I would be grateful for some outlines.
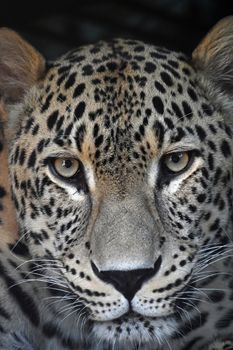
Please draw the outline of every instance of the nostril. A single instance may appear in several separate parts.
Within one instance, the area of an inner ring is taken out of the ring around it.
[[[153,268],[149,268],[130,270],[124,271],[118,270],[114,270],[100,271],[92,261],[91,264],[93,271],[98,278],[107,283],[111,284],[129,300],[131,300],[139,289],[141,288],[142,284],[155,275],[159,270],[162,262],[162,258],[163,257],[159,256],[155,263]]]

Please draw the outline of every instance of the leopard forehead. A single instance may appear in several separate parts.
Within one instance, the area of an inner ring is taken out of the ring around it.
[[[118,39],[111,42],[102,42],[73,50],[55,62],[51,63],[43,80],[29,91],[18,114],[21,121],[11,153],[13,179],[17,189],[18,175],[22,180],[26,176],[38,181],[46,176],[41,163],[51,156],[55,157],[65,155],[78,158],[84,166],[87,183],[92,193],[104,195],[111,193],[119,199],[126,198],[128,194],[138,192],[138,185],[150,198],[159,176],[159,161],[165,153],[180,150],[198,150],[204,162],[202,170],[195,176],[204,176],[211,184],[209,173],[221,172],[221,164],[224,160],[227,169],[231,167],[231,148],[230,144],[231,130],[224,122],[223,117],[209,100],[206,92],[199,81],[198,75],[186,57],[182,54],[136,41]],[[175,193],[181,182],[171,188],[174,201],[180,201],[179,197],[190,193],[192,184],[196,188],[198,181],[194,175],[175,197]],[[205,191],[207,184],[199,180],[198,187],[202,186],[201,191]],[[194,202],[198,199],[193,188],[192,197]]]
[[[69,194],[67,205],[74,210],[77,205],[81,216],[86,211],[85,222],[87,222],[89,204],[86,201],[89,195],[96,208],[100,205],[109,209],[104,215],[106,223],[119,208],[113,204],[115,200],[119,205],[123,199],[126,212],[129,206],[141,214],[145,199],[154,206],[153,197],[155,190],[169,211],[175,216],[176,204],[184,211],[188,206],[191,215],[196,219],[208,198],[207,194],[215,176],[226,177],[220,167],[224,160],[226,172],[230,174],[231,162],[230,128],[226,126],[221,115],[209,101],[204,90],[198,80],[198,76],[184,55],[164,49],[134,41],[116,40],[109,43],[102,42],[97,44],[80,48],[65,55],[59,60],[51,64],[45,77],[37,86],[31,89],[22,105],[20,126],[11,153],[13,184],[16,189],[16,197],[25,203],[21,197],[22,189],[27,195],[28,181],[43,198],[41,205],[47,206],[51,194],[60,201],[65,191]],[[45,163],[49,157],[66,156],[78,158],[84,167],[85,185],[81,190],[91,192],[84,199],[85,203],[79,201],[79,190],[76,198],[72,195],[74,191],[56,178],[52,178]],[[168,181],[164,186],[160,164],[161,157],[166,153],[193,149],[198,152],[199,158],[187,174],[176,181]],[[181,226],[188,232],[192,226],[189,219]],[[222,189],[223,180],[215,187],[214,192]],[[128,229],[126,221],[122,230],[125,238]],[[27,214],[34,218],[35,213],[30,213],[30,208],[26,208]],[[186,196],[190,196],[191,206],[187,205]],[[20,216],[25,217],[24,209],[22,205]],[[195,212],[198,203],[202,204],[198,208],[198,215]],[[92,210],[91,215],[93,220],[96,211]],[[98,229],[102,231],[102,220],[100,224]],[[32,192],[29,199],[34,201]],[[44,225],[48,218],[44,217]],[[65,207],[63,201],[60,206]]]
[[[154,157],[161,147],[166,147],[170,143],[180,142],[185,137],[191,144],[195,137],[197,142],[202,141],[205,133],[200,125],[205,124],[205,118],[213,115],[213,110],[196,80],[196,74],[185,55],[135,41],[123,40],[115,40],[109,43],[101,42],[95,45],[86,46],[70,52],[57,61],[52,63],[44,80],[33,95],[29,95],[26,106],[27,119],[24,112],[24,132],[32,132],[36,140],[36,135],[42,135],[53,140],[57,145],[71,148],[70,139],[71,135],[82,160],[90,162],[97,168],[105,166],[110,172],[115,163],[114,172],[118,169],[117,163],[123,159],[130,165],[129,160],[133,160],[133,167],[137,164],[138,173],[141,173],[148,159]],[[38,147],[40,151],[44,144],[41,139]]]

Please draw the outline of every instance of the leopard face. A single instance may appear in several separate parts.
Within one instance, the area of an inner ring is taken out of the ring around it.
[[[71,297],[76,307],[68,317],[80,320],[90,327],[93,338],[117,344],[134,344],[162,341],[177,330],[182,293],[191,293],[196,272],[200,266],[206,244],[222,244],[229,229],[229,213],[231,209],[232,152],[231,139],[231,130],[224,120],[223,115],[210,100],[194,68],[187,58],[181,54],[134,41],[124,40],[115,40],[109,43],[103,42],[72,51],[51,65],[43,78],[28,93],[17,109],[18,123],[10,154],[10,163],[13,192],[21,232],[34,259],[55,262],[44,266],[44,273],[49,283]]]

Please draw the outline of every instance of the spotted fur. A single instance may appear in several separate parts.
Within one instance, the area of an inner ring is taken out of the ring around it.
[[[5,110],[2,102],[0,102],[0,163],[1,167],[0,176],[0,244],[3,242],[9,243],[13,243],[17,238],[17,233],[16,216],[14,207],[11,198],[11,194],[9,177],[8,160],[8,150],[7,141],[10,137],[7,132],[6,124],[7,122],[7,114]]]
[[[232,88],[213,79],[214,61],[220,71],[220,61],[232,39],[233,20],[228,18],[218,25],[195,51],[193,61],[182,54],[136,41],[119,39],[78,48],[46,66],[42,57],[16,34],[4,29],[0,33],[2,83],[0,91],[4,96],[11,118],[9,125],[12,133],[10,145],[9,165],[13,198],[21,237],[18,243],[9,248],[3,247],[0,258],[0,349],[13,349],[13,341],[33,349],[171,349],[230,349],[233,345],[231,338],[233,324],[232,231],[232,132],[229,98]],[[73,180],[65,181],[54,172],[53,161],[56,157],[74,158],[79,160],[79,170]],[[165,169],[163,159],[170,152],[189,152],[189,162],[185,170],[176,176]],[[221,38],[221,55],[213,44]],[[8,56],[12,46],[20,55]],[[9,67],[15,67],[16,71],[9,75]]]

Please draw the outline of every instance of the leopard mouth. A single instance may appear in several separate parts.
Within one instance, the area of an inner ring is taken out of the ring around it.
[[[140,314],[134,311],[130,308],[128,312],[125,313],[119,317],[111,320],[101,321],[94,321],[93,319],[93,322],[105,324],[105,323],[112,322],[113,324],[124,323],[135,323],[139,321],[139,322],[156,321],[164,321],[167,319],[176,318],[176,311],[172,312],[168,315],[154,316],[148,316]]]
[[[90,323],[105,324],[109,322],[114,324],[121,323],[132,323],[152,321],[159,322],[163,322],[167,319],[179,319],[180,317],[179,309],[182,307],[184,309],[188,309],[189,307],[187,303],[184,303],[183,298],[179,299],[180,295],[182,298],[182,293],[185,293],[186,298],[188,294],[191,298],[193,291],[190,290],[194,288],[194,284],[188,279],[187,283],[178,291],[172,296],[177,297],[174,301],[171,309],[165,314],[148,315],[143,313],[143,309],[139,312],[135,310],[132,304],[132,301],[129,301],[127,308],[123,313],[115,317],[112,315],[105,319],[100,319],[93,317],[93,318],[89,316],[92,314],[91,308],[87,307],[85,298],[80,295],[74,285],[70,283],[65,274],[63,270],[60,270],[60,274],[61,278],[67,286],[67,288],[59,289],[61,288],[56,288],[52,282],[48,284],[51,294],[55,294],[60,297],[64,299],[68,292],[70,296],[69,303],[77,303],[77,297],[80,301],[80,306],[77,310],[77,316],[80,312],[80,310],[85,310],[85,315],[90,319]]]

